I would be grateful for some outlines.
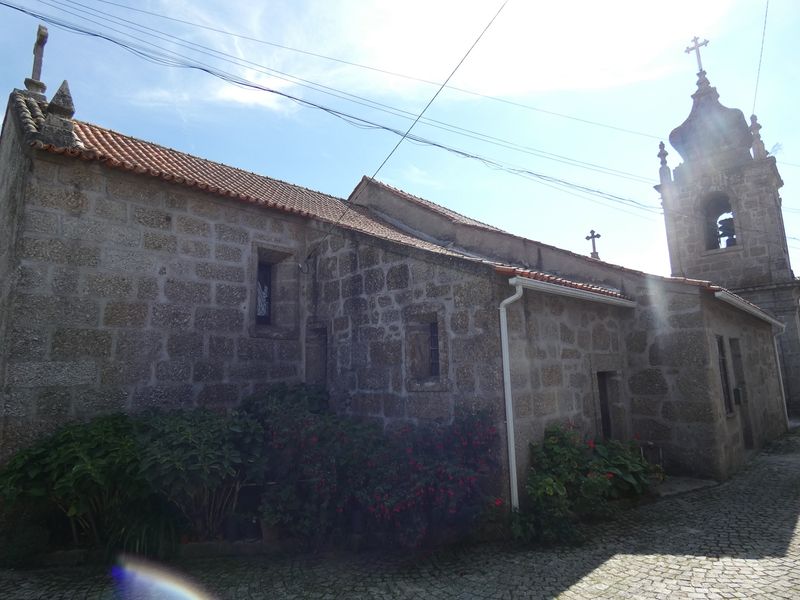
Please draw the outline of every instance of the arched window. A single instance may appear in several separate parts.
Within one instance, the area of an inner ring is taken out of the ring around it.
[[[710,250],[730,247],[737,244],[735,223],[735,219],[728,196],[723,193],[712,193],[705,201],[705,216],[706,248]]]

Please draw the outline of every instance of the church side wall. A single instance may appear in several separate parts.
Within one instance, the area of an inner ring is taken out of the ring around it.
[[[624,391],[621,387],[624,364],[621,334],[623,321],[632,317],[634,309],[617,307],[526,290],[522,299],[509,307],[509,329],[512,391],[515,413],[515,433],[519,480],[523,486],[529,464],[529,444],[541,442],[546,427],[559,424],[576,428],[587,440],[602,438],[602,423],[597,372],[606,372],[611,376],[606,380],[607,404],[612,438],[629,439]]]
[[[795,283],[790,285],[766,286],[762,288],[736,292],[742,297],[762,308],[785,324],[786,328],[784,332],[777,337],[781,360],[781,367],[784,383],[787,406],[790,415],[800,415],[800,285]]]
[[[14,250],[18,256],[17,285],[10,299],[9,326],[2,343],[9,350],[5,377],[4,434],[0,457],[69,418],[87,418],[103,412],[189,405],[229,406],[271,382],[301,380],[303,375],[301,299],[309,281],[296,266],[305,255],[304,221],[271,211],[73,159],[37,154],[25,192],[24,224]],[[254,326],[257,254],[263,249],[276,262],[273,279],[276,326],[257,331]]]
[[[738,388],[739,403],[734,399],[731,412],[726,414],[723,397],[721,378],[717,372],[713,382],[717,399],[716,404],[724,416],[721,423],[725,452],[724,465],[730,472],[738,468],[744,463],[744,452],[747,446],[757,449],[786,432],[786,421],[780,385],[778,379],[772,327],[767,323],[734,310],[708,297],[705,301],[708,317],[708,334],[714,360],[718,360],[717,337],[723,338],[731,390]]]
[[[2,383],[10,348],[4,342],[9,325],[9,303],[16,279],[16,268],[15,243],[22,221],[23,192],[30,161],[23,147],[13,114],[6,112],[2,133],[0,137],[0,384]],[[0,449],[6,436],[6,418],[9,414],[7,390],[0,385],[0,441]]]
[[[727,475],[723,467],[721,457],[722,440],[718,425],[724,415],[717,406],[713,382],[717,366],[712,364],[705,310],[701,301],[700,289],[695,286],[666,282],[654,277],[629,278],[625,284],[637,302],[635,318],[625,322],[624,337],[626,360],[625,384],[628,395],[631,435],[641,440],[649,460],[662,461],[666,472],[724,479]]]

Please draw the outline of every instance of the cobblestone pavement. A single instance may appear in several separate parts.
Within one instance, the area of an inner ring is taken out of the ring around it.
[[[543,551],[488,545],[412,556],[370,554],[281,558],[258,557],[187,561],[176,566],[216,599],[348,599],[352,598],[381,599],[497,599],[542,598],[576,599],[663,598],[800,598],[800,528],[797,523],[800,510],[800,432],[796,431],[754,459],[744,471],[726,484],[667,499],[629,511],[613,522],[594,528],[589,542],[581,547]],[[68,568],[32,571],[0,570],[0,597],[6,600],[152,598],[196,599],[202,596],[144,592],[129,596],[115,589],[111,577],[97,568]]]

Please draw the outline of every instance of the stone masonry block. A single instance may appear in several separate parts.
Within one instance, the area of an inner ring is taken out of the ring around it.
[[[193,376],[193,381],[198,382],[223,381],[224,376],[224,370],[223,365],[218,362],[198,361],[194,363]]]
[[[51,288],[54,294],[59,295],[72,295],[77,293],[78,285],[78,272],[76,268],[72,267],[54,268],[51,281]]]
[[[24,211],[23,231],[31,233],[37,233],[49,235],[59,235],[60,231],[60,216],[56,213],[42,211],[29,208]]]
[[[144,303],[136,303],[118,302],[114,301],[107,304],[104,310],[103,322],[105,326],[114,327],[143,327],[146,323],[148,312],[148,305]]]
[[[42,186],[33,184],[27,190],[26,197],[30,204],[43,207],[62,211],[73,214],[78,214],[85,213],[88,209],[89,202],[87,196],[83,193],[75,189],[71,189],[60,186]]]
[[[232,244],[246,245],[249,241],[249,235],[246,229],[224,224],[216,224],[214,228],[218,240]]]
[[[164,234],[152,232],[144,232],[143,239],[144,248],[150,250],[165,252],[173,254],[177,253],[178,243],[177,236],[170,234]]]
[[[120,275],[112,275],[104,274],[90,273],[86,275],[85,284],[86,293],[93,297],[100,297],[123,298],[130,296],[133,289],[133,280],[128,277]]]
[[[204,343],[203,336],[197,333],[173,333],[168,336],[167,341],[167,352],[170,357],[183,357],[198,358],[202,356]]]
[[[24,237],[21,241],[19,254],[20,258],[37,261],[88,267],[96,267],[99,263],[100,252],[97,247],[89,246],[82,246],[75,241],[64,241],[56,239],[29,238]]]
[[[140,277],[138,281],[137,299],[142,300],[155,300],[159,294],[159,288],[158,279],[151,277]]]
[[[342,282],[342,296],[346,298],[363,295],[364,289],[363,278],[361,274],[356,274],[351,276],[344,278]]]
[[[205,279],[243,283],[245,279],[244,274],[244,268],[237,266],[223,265],[207,262],[197,263],[196,270],[197,276]]]
[[[135,410],[142,410],[156,408],[160,408],[165,409],[186,407],[192,405],[193,387],[188,384],[176,384],[174,385],[168,385],[150,386],[137,389],[132,400],[132,408]]]
[[[234,355],[234,338],[215,336],[209,336],[209,355],[211,358],[226,359],[231,359]]]
[[[208,258],[210,255],[210,245],[206,242],[201,240],[187,239],[180,240],[179,249],[179,253],[196,258]]]
[[[388,269],[386,277],[386,285],[388,290],[399,290],[407,288],[409,284],[410,274],[409,268],[407,264],[403,263],[403,264],[394,265]]]
[[[201,406],[208,406],[231,405],[235,404],[238,400],[239,396],[239,390],[237,384],[213,384],[209,385],[205,385],[197,397],[197,404]]]
[[[92,213],[96,217],[107,220],[122,223],[127,222],[128,216],[128,204],[114,199],[98,198],[94,200],[94,207]]]
[[[628,384],[631,393],[637,395],[663,395],[668,393],[668,385],[663,375],[659,369],[645,369],[637,372],[629,377]]]
[[[211,228],[210,224],[202,220],[184,215],[178,215],[176,219],[176,230],[180,233],[192,236],[205,237],[209,237],[211,232]]]
[[[45,358],[48,348],[49,336],[47,331],[42,329],[30,329],[26,328],[12,327],[7,335],[7,356],[10,361],[33,360],[41,360]]]
[[[45,264],[28,264],[26,265],[20,265],[17,270],[17,290],[24,291],[32,291],[40,289],[43,287],[47,279],[48,266]]]
[[[563,373],[561,365],[551,365],[549,366],[542,366],[541,371],[542,385],[546,387],[561,386],[563,383]]]
[[[51,349],[51,357],[55,359],[74,359],[80,357],[96,357],[101,358],[109,356],[111,352],[112,334],[108,331],[89,329],[58,329],[53,334]]]
[[[154,304],[151,321],[152,327],[160,329],[172,329],[185,330],[191,325],[192,317],[192,310],[190,306],[171,304]]]
[[[243,360],[273,361],[275,355],[274,344],[273,340],[257,338],[240,338],[238,341],[238,348],[237,355],[238,359]],[[230,352],[228,353],[228,357],[232,357],[232,347]]]
[[[223,306],[242,305],[247,302],[248,288],[244,286],[240,286],[223,284],[217,284],[215,295],[216,303]]]
[[[133,361],[127,360],[115,360],[104,363],[101,370],[101,383],[105,385],[117,385],[139,383],[145,383],[150,380],[152,363],[148,361],[142,360]]]
[[[384,270],[380,268],[367,269],[363,274],[364,292],[368,294],[373,294],[383,291],[385,284],[385,277],[383,271]]]
[[[164,284],[164,294],[167,299],[174,303],[183,305],[202,304],[210,304],[211,300],[211,284],[205,283],[176,280],[167,280]]]
[[[144,274],[155,274],[159,265],[157,257],[151,253],[138,250],[116,249],[106,248],[103,251],[100,261],[101,266],[106,269],[124,272],[127,274],[135,273]]]
[[[162,334],[157,331],[146,331],[121,331],[117,333],[117,337],[115,351],[115,357],[121,360],[152,360],[160,356],[162,348]]]
[[[200,330],[227,331],[234,332],[242,330],[244,321],[243,312],[235,309],[221,308],[209,308],[201,307],[196,309],[195,322],[195,327]]]
[[[73,386],[91,384],[95,383],[98,375],[98,368],[95,362],[89,361],[74,361],[66,362],[50,361],[48,362],[28,362],[12,363],[8,365],[8,373],[7,378],[10,386],[15,387]]]
[[[145,227],[164,230],[170,230],[172,227],[172,215],[165,211],[157,209],[140,206],[135,206],[133,209],[133,221]]]
[[[218,260],[237,263],[242,261],[243,252],[241,247],[221,244],[218,244],[215,249],[215,258]]]
[[[98,326],[100,310],[97,302],[91,299],[62,297],[38,296],[21,294],[16,296],[12,311],[12,322],[16,325],[30,325],[38,327],[48,327],[55,323],[64,326]]]
[[[119,224],[111,223],[96,219],[88,219],[84,217],[69,217],[65,216],[62,220],[62,229],[64,238],[102,243],[106,242],[121,246],[136,247],[140,244],[141,236],[140,229]]]
[[[178,360],[162,361],[156,364],[156,377],[157,381],[162,383],[167,382],[187,382],[191,379],[192,369],[192,363],[188,360]]]

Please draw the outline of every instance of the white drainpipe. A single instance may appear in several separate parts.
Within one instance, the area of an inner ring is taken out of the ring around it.
[[[773,333],[773,343],[775,360],[778,373],[779,385],[783,407],[786,428],[787,432],[789,428],[789,420],[785,394],[783,377],[780,363],[781,359],[778,347],[778,343],[777,336],[783,333],[784,329],[782,329]]]
[[[509,473],[510,493],[512,510],[519,510],[519,499],[517,475],[515,443],[515,431],[513,405],[511,388],[510,359],[508,332],[507,312],[506,307],[521,298],[523,294],[523,289],[522,285],[516,285],[514,294],[502,301],[499,307],[500,315],[502,364],[503,370],[505,406]]]

